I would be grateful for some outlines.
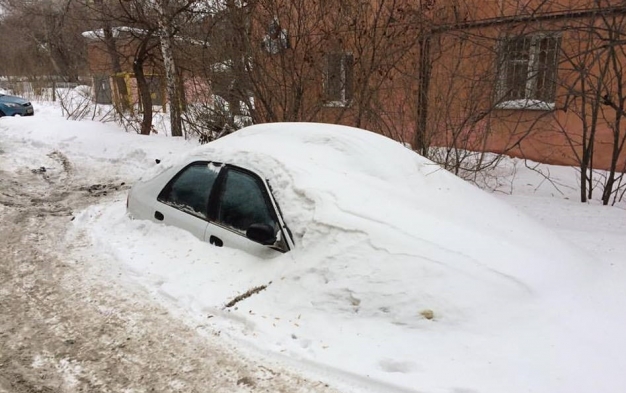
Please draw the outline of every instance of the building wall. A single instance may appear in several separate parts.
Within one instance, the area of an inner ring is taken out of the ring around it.
[[[534,14],[537,4],[543,5],[539,12],[553,15],[569,10],[579,11],[588,8],[593,1],[567,0],[546,3],[538,1],[454,2],[439,3],[423,13],[428,21],[407,17],[387,27],[376,19],[376,6],[387,2],[380,0],[370,2],[371,7],[363,19],[369,24],[369,29],[356,27],[334,30],[330,26],[349,26],[340,15],[328,15],[316,26],[298,27],[293,21],[310,20],[314,10],[302,10],[286,7],[257,14],[257,35],[263,35],[263,20],[267,23],[277,16],[282,26],[290,32],[291,47],[283,53],[260,54],[259,61],[273,77],[268,79],[274,82],[259,93],[267,98],[267,109],[259,107],[259,121],[320,121],[358,126],[387,135],[404,142],[414,142],[419,118],[418,97],[420,89],[420,37],[430,28],[467,23],[466,27],[441,30],[432,34],[430,42],[427,127],[425,137],[429,146],[456,146],[460,148],[496,152],[554,164],[576,165],[582,155],[581,137],[589,121],[580,120],[581,104],[571,100],[580,86],[572,63],[578,54],[599,46],[598,40],[584,40],[596,22],[594,34],[598,32],[598,18],[548,19],[544,22],[528,21],[489,25],[474,29],[469,22],[480,20],[494,20]],[[550,108],[518,109],[499,107],[495,92],[498,81],[498,46],[502,37],[546,32],[560,34],[560,43],[556,97]],[[326,105],[324,97],[325,55],[336,51],[350,52],[354,57],[354,93],[348,105]],[[613,145],[612,127],[623,127],[614,123],[610,108],[601,107],[599,120],[595,123],[594,168],[610,168]],[[590,74],[599,72],[602,61],[585,59]],[[385,37],[375,37],[376,23],[387,32]],[[626,162],[623,153],[616,168],[622,171]],[[297,77],[291,80],[280,77],[285,74]],[[593,103],[583,104],[588,112]],[[616,84],[614,75],[609,83]],[[403,24],[411,26],[402,30]]]
[[[595,130],[593,166],[600,169],[610,169],[614,147],[626,138],[626,128],[621,120],[616,120],[616,110],[600,101],[605,94],[617,103],[620,94],[624,94],[624,85],[620,82],[621,70],[626,64],[626,56],[623,52],[621,42],[617,47],[614,64],[606,48],[609,34],[615,34],[619,38],[626,29],[626,17],[622,12],[613,15],[600,17],[570,18],[528,23],[513,23],[443,32],[434,37],[435,45],[431,87],[429,94],[429,124],[432,128],[432,143],[441,146],[457,145],[462,148],[497,152],[553,164],[576,165],[581,161],[583,133]],[[502,109],[498,105],[497,91],[499,58],[498,53],[499,38],[507,36],[532,35],[537,33],[558,34],[561,38],[558,54],[556,90],[553,108]],[[622,152],[617,162],[617,171],[626,171],[626,152]],[[602,88],[593,88],[600,75],[604,75]],[[597,109],[597,121],[592,119],[593,109]],[[581,8],[579,2],[569,6]],[[621,138],[615,143],[615,136]]]

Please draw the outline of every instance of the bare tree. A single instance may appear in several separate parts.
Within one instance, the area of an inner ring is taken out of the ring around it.
[[[135,77],[137,81],[137,87],[139,92],[141,109],[143,114],[141,124],[140,133],[143,135],[149,135],[152,130],[153,111],[152,110],[153,103],[151,90],[144,70],[145,65],[151,58],[151,51],[157,46],[154,42],[154,33],[151,31],[144,31],[142,36],[138,43],[133,62],[133,69]]]
[[[602,176],[602,202],[606,205],[616,201],[620,191],[619,186],[626,168],[626,161],[623,157],[626,140],[626,133],[624,126],[626,111],[626,95],[624,73],[626,58],[626,13],[610,12],[600,12],[571,24],[567,32],[575,44],[563,47],[561,85],[565,92],[563,109],[577,118],[580,132],[573,132],[570,125],[559,122],[557,126],[564,136],[580,167],[580,198],[583,203],[592,198],[595,184],[594,169],[600,166],[608,168],[606,175]],[[611,5],[602,0],[596,0],[595,3],[600,11]]]
[[[2,54],[4,73],[14,75],[53,75],[63,78],[68,81],[75,82],[84,71],[86,63],[84,47],[80,39],[80,33],[85,26],[85,19],[81,9],[71,0],[55,0],[51,1],[35,0],[31,1],[1,0],[0,5],[4,10],[1,27],[2,35],[13,45],[4,45],[0,50]]]
[[[231,107],[244,107],[254,122],[283,121],[318,121],[348,124],[371,129],[402,140],[408,138],[396,118],[398,100],[394,90],[403,85],[400,65],[414,54],[415,40],[408,32],[415,17],[415,10],[410,4],[396,0],[381,0],[373,2],[358,2],[343,0],[337,3],[331,13],[327,2],[272,0],[255,0],[242,5],[237,2],[226,2],[226,6],[216,18],[213,37],[209,39],[216,56],[212,66],[220,64],[218,72],[207,70],[207,75],[212,75],[211,85],[221,91]]]

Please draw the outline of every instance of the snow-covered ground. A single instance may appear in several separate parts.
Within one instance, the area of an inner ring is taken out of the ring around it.
[[[544,259],[529,262],[528,267],[515,266],[516,275],[502,280],[484,279],[489,288],[472,293],[466,277],[488,278],[477,270],[423,269],[423,279],[409,287],[401,271],[393,270],[412,260],[410,255],[392,255],[376,250],[382,268],[375,274],[359,265],[361,234],[333,229],[334,242],[307,255],[292,252],[273,260],[261,261],[237,250],[215,248],[182,231],[128,218],[125,213],[126,193],[119,192],[77,214],[63,242],[88,239],[88,246],[70,251],[77,257],[86,256],[101,269],[121,272],[131,285],[140,285],[171,313],[206,336],[218,334],[234,343],[249,358],[281,364],[348,392],[592,392],[623,392],[626,388],[626,336],[622,332],[626,319],[626,211],[624,204],[613,207],[577,203],[576,171],[572,168],[539,165],[550,181],[517,160],[506,160],[490,176],[497,183],[493,195],[550,229],[546,231],[519,212],[519,220],[497,224],[500,232],[509,225],[520,241],[542,235],[544,240],[538,247],[548,260],[552,244],[557,251],[566,248],[571,254],[571,267],[537,269]],[[40,150],[59,151],[71,161],[74,178],[85,184],[129,185],[155,166],[155,159],[171,160],[197,146],[194,142],[154,135],[147,137],[124,132],[114,125],[87,121],[76,122],[64,120],[55,106],[39,102],[34,118],[0,118],[1,170],[7,172],[53,166]],[[484,209],[485,198],[454,180],[444,185],[469,206],[475,201],[486,223],[497,223],[506,210],[494,198],[493,210]],[[223,305],[251,288],[272,282],[268,289],[228,309]],[[425,210],[439,209],[438,192],[425,187],[419,199]],[[488,260],[518,260],[507,253],[507,244],[494,244],[493,251],[483,250]],[[436,260],[456,260],[449,251],[426,248],[425,254]],[[468,223],[458,231],[472,237],[481,223]],[[19,144],[21,154],[7,154],[6,150]],[[502,284],[524,276],[529,279],[515,284]],[[495,239],[507,239],[500,233],[493,233]],[[566,241],[565,247],[554,233]]]

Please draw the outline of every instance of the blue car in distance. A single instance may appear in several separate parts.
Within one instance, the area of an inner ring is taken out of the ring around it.
[[[23,98],[15,96],[5,95],[0,93],[0,117],[5,116],[13,116],[17,115],[26,116],[30,116],[34,115],[34,110],[32,104],[27,100]]]

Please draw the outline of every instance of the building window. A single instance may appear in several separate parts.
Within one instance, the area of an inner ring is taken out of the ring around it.
[[[277,18],[274,18],[268,27],[268,31],[263,40],[263,46],[266,51],[271,54],[276,54],[290,48],[289,38],[286,30],[282,28]]]
[[[327,55],[326,74],[324,87],[326,106],[348,106],[353,96],[353,64],[354,62],[352,53],[341,52],[339,53],[330,53]]]
[[[557,69],[557,60],[560,41],[560,37],[551,35],[534,35],[530,36],[507,37],[500,42],[499,49],[499,74],[497,90],[498,107],[508,109],[554,109]]]

